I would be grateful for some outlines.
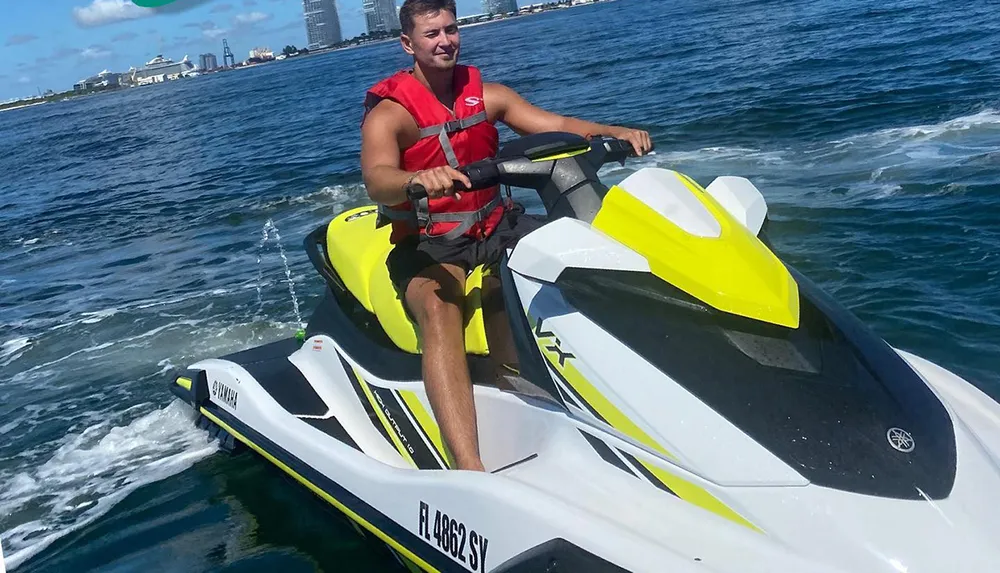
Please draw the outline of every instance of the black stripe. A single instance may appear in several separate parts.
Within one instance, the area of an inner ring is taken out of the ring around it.
[[[508,464],[490,472],[495,474],[514,467],[532,460],[538,457],[538,453],[533,453],[528,456],[524,458]]]
[[[557,369],[555,369],[550,362],[549,369],[563,384],[568,392],[590,413],[602,422],[611,426],[604,417],[599,414],[591,405],[578,394],[576,390]]]
[[[384,409],[389,412],[391,419],[390,424],[394,421],[399,431],[397,432],[404,447],[408,444],[413,451],[409,453],[418,469],[443,469],[440,464],[421,437],[420,433],[413,425],[399,404],[395,391],[378,387],[374,385],[369,386],[377,401],[380,401]]]
[[[406,403],[398,390],[392,390],[397,402],[407,415],[407,422],[412,426],[418,437],[422,437],[421,443],[428,451],[431,457],[434,461],[434,467],[430,469],[448,469],[448,465],[443,452],[439,452],[434,445],[430,436],[424,428],[420,425],[417,417],[413,411]]]
[[[205,404],[206,410],[308,481],[329,495],[433,567],[443,572],[463,572],[467,570],[410,531],[373,507],[351,492],[294,456],[233,416],[212,404]],[[414,514],[418,510],[414,499]]]
[[[672,495],[680,497],[672,490],[658,478],[647,469],[640,461],[630,454],[619,449],[618,452],[623,456],[647,479],[654,485]]]
[[[584,436],[591,446],[603,460],[634,477],[637,477],[633,471],[617,456],[611,448],[602,441],[586,432],[582,430],[578,430]]]
[[[361,386],[361,383],[352,366],[338,352],[338,356],[356,394],[372,424],[389,444],[395,449],[395,444],[388,433],[370,402],[366,394]]]
[[[301,420],[318,429],[330,436],[360,451],[362,450],[351,437],[341,423],[334,417],[330,417],[325,419],[307,418],[300,418]]]
[[[505,250],[500,263],[500,275],[502,287],[504,305],[518,359],[519,376],[532,383],[546,392],[554,399],[558,400],[563,404],[562,396],[546,371],[545,361],[532,333],[532,328],[522,306],[514,281],[512,272],[508,265],[508,256]]]
[[[248,372],[268,394],[288,412],[295,415],[323,416],[329,409],[307,379],[287,357],[298,350],[302,344],[292,338],[283,340],[222,357],[222,359],[238,364]]]

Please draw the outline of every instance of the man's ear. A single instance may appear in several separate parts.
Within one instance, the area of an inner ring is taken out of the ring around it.
[[[412,45],[412,41],[407,35],[403,34],[400,37],[400,41],[403,48],[406,53],[410,55],[414,55],[414,51]]]

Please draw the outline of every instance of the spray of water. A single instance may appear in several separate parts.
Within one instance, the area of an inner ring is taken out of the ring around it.
[[[263,313],[263,298],[262,294],[263,274],[263,266],[262,262],[264,250],[268,242],[272,241],[276,244],[284,269],[285,277],[294,311],[296,322],[300,330],[306,328],[301,317],[298,299],[295,290],[289,262],[281,240],[280,232],[272,220],[268,219],[262,228],[261,239],[258,244],[257,253],[258,277],[256,287],[258,302],[257,318]]]

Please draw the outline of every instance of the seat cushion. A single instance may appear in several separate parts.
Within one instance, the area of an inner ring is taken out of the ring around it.
[[[417,354],[422,351],[417,327],[404,309],[401,294],[397,292],[390,279],[386,260],[392,247],[389,241],[391,226],[375,229],[377,211],[375,206],[370,205],[349,210],[339,215],[329,224],[327,232],[327,255],[331,264],[347,288],[366,310],[374,314],[390,338],[402,351]],[[488,351],[482,307],[482,281],[484,273],[481,266],[470,273],[466,283],[465,318],[465,339],[467,353],[487,356]]]
[[[374,266],[385,266],[385,260],[390,247],[389,238],[391,229],[388,225],[376,230],[377,209],[374,205],[351,209],[335,217],[328,226],[326,239],[327,255],[331,264],[351,294],[370,312],[375,312],[370,297],[370,287],[371,271]]]
[[[373,268],[370,280],[370,298],[375,309],[375,314],[383,328],[393,342],[403,351],[415,354],[422,353],[422,346],[417,325],[405,310],[401,294],[397,292],[389,277],[388,268],[384,263]],[[484,272],[480,265],[467,277],[464,319],[466,353],[484,355],[489,353],[482,307],[482,283]],[[387,250],[384,258],[388,256]]]

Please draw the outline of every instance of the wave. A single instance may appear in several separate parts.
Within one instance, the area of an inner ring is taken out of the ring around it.
[[[30,337],[20,337],[4,342],[0,347],[0,358],[3,362],[0,365],[6,366],[18,359],[32,344]]]
[[[1000,130],[1000,111],[990,108],[986,108],[974,114],[962,116],[937,123],[884,129],[868,133],[861,134],[829,142],[836,146],[866,144],[873,144],[880,146],[907,140],[928,140],[959,132],[968,132],[977,128],[984,130]]]
[[[153,411],[124,426],[109,427],[103,423],[91,426],[78,434],[67,436],[60,447],[48,461],[34,468],[11,475],[0,474],[4,489],[0,490],[0,515],[29,515],[33,518],[2,533],[8,567],[13,569],[60,538],[92,522],[109,511],[114,505],[141,486],[161,480],[181,472],[217,450],[217,442],[210,442],[205,432],[194,427],[192,410],[176,400],[164,408]]]

